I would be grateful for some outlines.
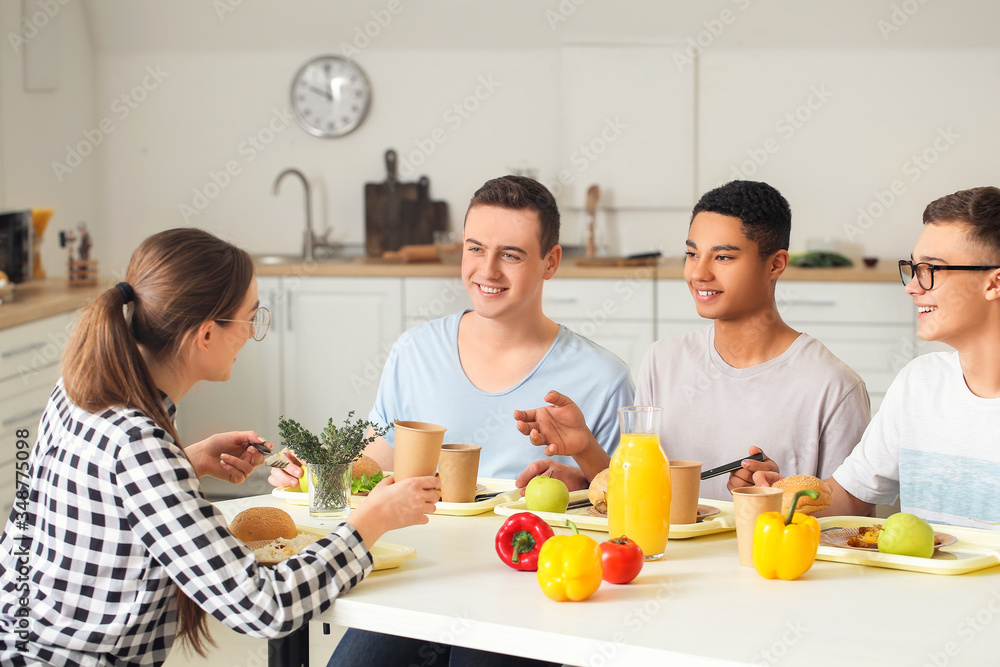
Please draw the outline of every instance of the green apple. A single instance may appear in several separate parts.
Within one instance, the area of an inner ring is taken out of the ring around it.
[[[878,539],[878,548],[880,552],[884,553],[923,557],[932,557],[934,550],[934,532],[932,527],[924,520],[912,514],[900,512],[892,515],[886,519]]]
[[[298,482],[298,489],[303,492],[308,492],[308,472],[306,464],[302,464],[302,474]]]
[[[565,483],[558,479],[541,476],[537,476],[530,480],[525,491],[526,510],[535,511],[541,511],[559,513],[565,513],[569,503],[569,492]]]

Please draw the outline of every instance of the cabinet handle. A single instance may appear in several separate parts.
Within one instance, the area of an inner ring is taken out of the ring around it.
[[[2,352],[2,359],[8,359],[38,349],[45,347],[48,343],[44,341],[40,341],[22,347]]]
[[[44,411],[44,409],[34,408],[24,413],[5,419],[0,423],[0,427],[5,428],[11,425],[28,420],[41,415]]]
[[[289,332],[292,331],[292,310],[290,298],[290,291],[286,291],[284,295],[284,303],[286,310],[286,319],[287,329]]]
[[[777,302],[779,306],[818,306],[829,307],[836,306],[837,302],[833,299],[822,299],[794,298],[784,299],[778,298]]]
[[[573,304],[577,303],[577,297],[545,297],[544,301],[551,303],[562,304]]]

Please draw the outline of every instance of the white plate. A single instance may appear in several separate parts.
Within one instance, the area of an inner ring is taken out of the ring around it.
[[[308,493],[299,491],[294,491],[288,490],[292,487],[279,487],[272,489],[271,496],[283,500],[293,505],[308,506],[309,502],[308,497]]]
[[[377,571],[396,568],[405,561],[415,558],[417,554],[415,548],[381,541],[375,544],[371,551],[373,559],[373,569]],[[330,532],[324,529],[296,524],[299,533],[309,533],[324,538]],[[259,561],[265,565],[273,565],[280,561],[271,562],[267,561]]]

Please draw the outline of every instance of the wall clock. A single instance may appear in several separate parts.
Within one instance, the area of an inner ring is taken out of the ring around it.
[[[367,77],[355,62],[339,56],[328,55],[318,57],[304,64],[293,78],[290,95],[293,114],[303,129],[315,136],[326,138],[340,137],[358,128],[364,120],[370,107],[371,89]]]

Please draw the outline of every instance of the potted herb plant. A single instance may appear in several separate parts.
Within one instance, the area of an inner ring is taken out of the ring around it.
[[[298,458],[307,464],[310,516],[322,518],[343,518],[349,514],[352,477],[352,463],[361,456],[366,446],[389,431],[363,419],[353,420],[355,412],[351,410],[342,426],[337,427],[331,418],[318,437],[293,420],[279,417],[279,432],[285,446],[293,451]],[[373,432],[366,437],[369,428]]]

